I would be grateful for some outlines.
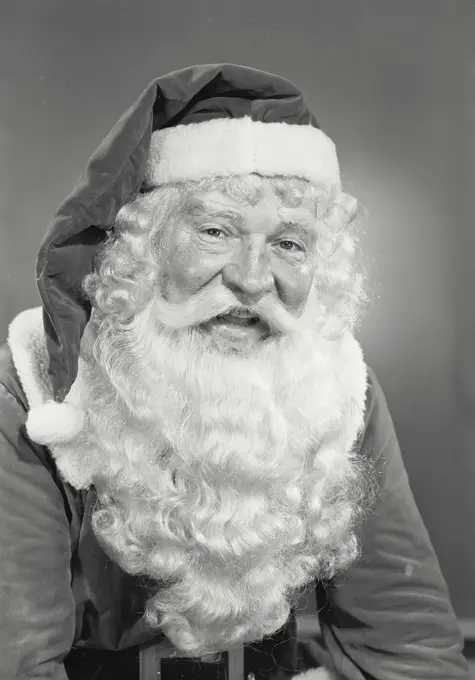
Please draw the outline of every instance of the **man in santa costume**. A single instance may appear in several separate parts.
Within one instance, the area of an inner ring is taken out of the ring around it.
[[[335,146],[320,128],[298,89],[281,77],[229,64],[192,67],[156,79],[117,123],[91,159],[75,189],[59,209],[42,242],[37,261],[37,279],[43,307],[23,312],[12,322],[7,343],[0,351],[0,678],[70,680],[209,678],[281,680],[292,677],[391,680],[468,679],[461,637],[434,551],[413,499],[384,396],[354,334],[366,294],[355,225],[357,202],[342,190]],[[295,618],[304,591],[317,598],[324,651],[312,664],[300,657]]]

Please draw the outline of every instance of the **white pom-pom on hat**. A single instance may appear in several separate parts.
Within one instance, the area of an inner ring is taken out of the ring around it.
[[[85,415],[83,409],[65,402],[59,403],[53,401],[49,401],[42,405],[31,409],[28,414],[26,425],[26,429],[29,437],[35,442],[42,445],[48,446],[66,443],[73,440],[79,433],[84,425]]]
[[[323,667],[317,667],[319,668],[310,669],[303,672],[296,676],[295,675],[293,680],[337,680],[337,676],[332,673],[327,669]]]

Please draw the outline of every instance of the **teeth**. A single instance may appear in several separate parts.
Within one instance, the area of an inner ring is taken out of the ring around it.
[[[253,324],[255,319],[255,317],[244,317],[230,316],[230,318],[234,324],[239,325],[246,325]]]
[[[257,318],[256,315],[250,312],[241,312],[237,311],[239,312],[227,313],[218,315],[217,318],[221,318],[220,319],[229,317],[234,318],[249,319],[253,318]]]
[[[232,323],[238,325],[244,325],[253,324],[258,321],[257,317],[251,314],[246,313],[244,314],[230,314],[218,315],[217,319],[224,320],[225,322]]]
[[[233,313],[231,313],[231,317],[232,316],[240,318],[252,318],[255,316],[252,312],[242,311],[237,311]]]

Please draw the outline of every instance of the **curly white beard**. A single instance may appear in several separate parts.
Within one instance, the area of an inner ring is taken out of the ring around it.
[[[239,354],[219,351],[206,336],[192,327],[174,331],[157,322],[153,303],[126,325],[91,322],[84,338],[81,365],[84,403],[88,419],[80,437],[59,452],[61,461],[72,455],[88,467],[100,501],[92,519],[95,533],[107,552],[129,573],[146,575],[157,582],[157,593],[148,601],[146,615],[150,624],[160,627],[172,643],[186,656],[203,656],[271,635],[284,624],[301,588],[316,578],[328,578],[357,557],[354,523],[365,504],[365,466],[352,449],[363,422],[366,374],[360,347],[348,331],[331,340],[309,328],[291,337],[277,337],[250,352]]]

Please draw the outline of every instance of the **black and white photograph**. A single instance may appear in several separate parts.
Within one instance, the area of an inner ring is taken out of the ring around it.
[[[475,185],[475,1],[465,0],[1,0],[0,9],[0,680],[475,680],[475,220],[471,202]]]

